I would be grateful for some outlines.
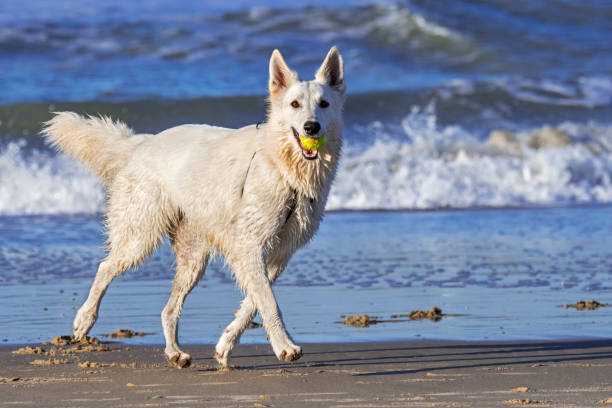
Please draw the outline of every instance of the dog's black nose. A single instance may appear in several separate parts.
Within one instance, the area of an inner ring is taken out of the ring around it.
[[[321,127],[319,123],[315,121],[308,121],[304,123],[304,129],[308,135],[315,135],[320,131]]]

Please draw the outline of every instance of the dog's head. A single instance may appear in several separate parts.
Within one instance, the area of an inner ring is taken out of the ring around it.
[[[274,50],[270,60],[269,96],[269,121],[279,128],[289,149],[294,154],[300,154],[303,159],[309,161],[316,161],[319,157],[319,150],[336,153],[341,143],[341,114],[346,86],[344,81],[343,62],[341,55],[336,47],[332,47],[321,66],[315,74],[315,79],[310,81],[300,81],[296,73],[289,68],[278,50]],[[319,138],[325,138],[325,143],[316,150],[314,146],[320,145]],[[304,139],[316,139],[307,141],[303,143]]]

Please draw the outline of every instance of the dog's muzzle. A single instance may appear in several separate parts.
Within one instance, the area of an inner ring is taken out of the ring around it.
[[[295,128],[291,127],[294,136],[301,150],[302,154],[303,157],[307,160],[316,160],[318,157],[318,150],[310,150],[304,147],[301,142],[299,133],[297,132]]]

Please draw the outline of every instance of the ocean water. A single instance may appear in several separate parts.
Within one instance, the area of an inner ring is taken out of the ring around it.
[[[476,340],[547,339],[586,337],[609,337],[612,307],[589,311],[565,310],[562,305],[584,299],[610,300],[612,259],[609,235],[612,228],[612,205],[582,208],[375,212],[329,212],[314,242],[297,252],[274,288],[289,331],[298,342],[401,340],[422,338]],[[86,297],[98,260],[102,257],[104,238],[99,217],[86,215],[63,216],[0,216],[0,266],[3,272],[0,278],[0,336],[9,343],[42,342],[56,335],[70,333],[73,316]],[[164,245],[142,266],[119,277],[111,285],[103,301],[98,322],[91,333],[100,337],[122,327],[154,334],[129,340],[135,343],[163,344],[160,315],[171,290],[173,257],[168,245]],[[179,333],[183,343],[214,343],[230,321],[243,296],[219,261],[210,264],[203,279],[186,300]],[[392,319],[390,315],[404,315],[415,309],[429,309],[435,305],[450,315],[439,322]],[[353,328],[341,324],[342,316],[366,314],[390,321],[365,328]],[[246,332],[242,342],[261,343],[266,339],[262,328]]]
[[[561,309],[560,305],[592,297],[611,304],[612,104],[612,44],[604,39],[612,37],[612,3],[594,0],[513,2],[504,0],[454,1],[444,5],[424,0],[403,1],[275,2],[197,2],[158,0],[144,2],[88,1],[5,0],[0,5],[0,308],[0,336],[12,343],[39,341],[69,330],[75,307],[82,301],[103,253],[102,214],[105,197],[100,183],[77,162],[48,148],[37,132],[53,110],[112,115],[141,132],[156,132],[181,123],[207,123],[235,128],[264,119],[268,60],[273,48],[279,48],[290,66],[306,79],[311,78],[330,46],[338,45],[344,57],[348,90],[345,112],[345,146],[339,172],[329,197],[327,218],[312,244],[297,254],[275,290],[289,324],[299,341],[375,340],[423,337],[460,339],[513,338],[610,337],[612,322],[609,308],[588,312]],[[172,257],[165,246],[139,269],[125,274],[112,285],[93,333],[103,334],[120,325],[157,333],[136,341],[161,342],[158,318],[170,288]],[[187,342],[213,342],[237,305],[240,294],[227,271],[214,264],[186,304],[182,329]],[[382,323],[362,330],[339,325],[340,314],[367,313],[383,317],[433,305],[458,315],[439,322]],[[248,333],[244,341],[264,341],[260,328]]]

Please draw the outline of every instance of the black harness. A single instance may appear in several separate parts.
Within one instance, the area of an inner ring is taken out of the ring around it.
[[[295,211],[297,205],[298,199],[298,195],[297,190],[296,190],[292,188],[293,193],[291,201],[289,206],[289,210],[286,217],[284,225],[285,224],[286,224]]]

